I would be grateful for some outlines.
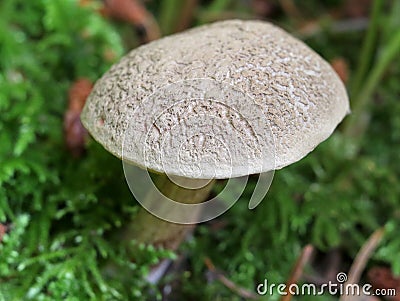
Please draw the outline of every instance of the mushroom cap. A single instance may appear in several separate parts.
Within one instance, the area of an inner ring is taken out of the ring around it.
[[[115,156],[144,168],[173,175],[191,178],[227,178],[269,171],[282,168],[303,158],[321,142],[328,138],[349,111],[349,103],[345,87],[331,66],[309,47],[283,30],[269,23],[258,21],[229,20],[202,26],[160,39],[133,50],[125,56],[98,80],[84,107],[81,117],[82,122],[94,138]]]

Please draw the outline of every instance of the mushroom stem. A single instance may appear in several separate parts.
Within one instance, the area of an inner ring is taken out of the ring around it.
[[[194,228],[194,224],[183,225],[166,221],[159,218],[150,213],[145,208],[140,208],[133,222],[127,229],[127,236],[132,238],[141,243],[150,244],[156,247],[161,247],[172,250],[176,250],[188,234]],[[200,203],[206,200],[214,184],[215,180],[209,181],[207,185],[198,189],[186,189],[174,183],[164,174],[157,177],[156,181],[158,189],[167,197],[177,202],[192,204]],[[165,204],[158,194],[153,191],[149,191],[147,197],[152,203],[158,206],[164,206]],[[199,184],[200,187],[204,180],[197,180],[180,178],[179,184],[183,186],[189,186],[193,187],[193,184]],[[200,214],[199,210],[193,210],[193,221]],[[166,205],[164,210],[170,210]],[[190,183],[190,185],[185,185],[185,183]]]

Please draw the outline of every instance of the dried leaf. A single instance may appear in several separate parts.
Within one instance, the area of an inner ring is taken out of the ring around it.
[[[64,116],[64,136],[67,147],[70,152],[74,157],[78,157],[82,155],[84,151],[84,147],[87,135],[87,131],[83,126],[80,119],[80,114],[86,101],[86,99],[90,93],[94,85],[88,80],[83,78],[76,81],[70,88],[69,93],[68,108]]]
[[[5,225],[0,223],[0,244],[4,236],[8,230],[8,227]]]
[[[348,81],[349,74],[349,70],[348,65],[344,58],[340,57],[337,57],[330,61],[332,67],[336,72],[342,81],[346,84]]]
[[[116,19],[133,24],[137,29],[140,33],[144,32],[143,42],[148,42],[160,38],[160,31],[158,25],[155,20],[151,13],[147,11],[145,7],[138,1],[134,0],[104,0],[104,14]]]

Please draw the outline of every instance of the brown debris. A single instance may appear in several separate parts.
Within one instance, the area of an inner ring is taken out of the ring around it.
[[[83,126],[80,119],[80,115],[87,98],[93,88],[93,84],[87,79],[83,78],[76,81],[71,87],[69,91],[68,108],[64,116],[64,134],[65,142],[69,151],[74,157],[78,157],[82,155],[84,151],[85,147],[85,143],[87,136],[87,131]]]
[[[377,266],[372,268],[368,272],[367,277],[374,289],[396,289],[396,295],[389,300],[396,301],[400,301],[400,276],[395,277],[392,272],[389,268]]]
[[[300,10],[297,6],[295,2],[292,0],[279,0],[280,5],[282,9],[288,17],[296,21],[302,21],[303,19],[303,17]]]
[[[348,82],[349,74],[349,70],[348,65],[345,59],[341,57],[337,57],[330,61],[332,67],[338,75],[343,82],[344,83],[346,84]]]
[[[181,14],[179,18],[177,26],[175,32],[180,32],[188,28],[190,28],[194,18],[195,12],[197,8],[199,0],[186,0],[181,10]]]
[[[157,23],[151,13],[147,11],[143,4],[136,0],[105,0],[104,3],[103,15],[111,17],[134,25],[139,33],[144,33],[143,40],[144,43],[161,38],[160,30]]]
[[[110,48],[108,48],[104,50],[103,54],[103,58],[108,62],[114,62],[117,58],[117,54]]]
[[[359,251],[356,256],[350,268],[346,282],[345,281],[344,286],[359,283],[362,274],[369,260],[381,241],[384,235],[384,228],[379,228],[375,230],[365,243],[364,243]],[[342,295],[338,301],[353,301],[350,295]]]
[[[368,16],[372,1],[370,0],[347,0],[344,5],[343,10],[345,16],[348,17],[355,18],[359,18]]]
[[[305,266],[310,260],[314,252],[314,248],[313,246],[309,244],[304,247],[300,255],[297,260],[295,265],[292,271],[289,279],[286,285],[286,291],[285,289],[286,295],[281,296],[281,301],[289,301],[291,300],[293,295],[289,292],[289,287],[292,285],[297,283],[302,275]]]
[[[255,15],[262,18],[269,17],[270,17],[276,13],[278,7],[275,1],[267,0],[252,0],[251,3],[251,7]]]
[[[0,243],[1,243],[4,236],[7,232],[8,231],[8,227],[5,225],[0,223]]]
[[[259,299],[259,296],[252,292],[240,287],[221,273],[222,272],[218,271],[212,262],[210,258],[209,259],[208,257],[204,259],[204,262],[209,271],[214,274],[215,277],[223,284],[232,291],[241,297],[247,299]]]

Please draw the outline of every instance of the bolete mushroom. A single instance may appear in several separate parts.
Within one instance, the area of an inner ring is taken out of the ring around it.
[[[177,202],[196,204],[205,201],[213,184],[204,180],[233,178],[280,169],[301,159],[314,149],[319,143],[327,139],[349,111],[349,103],[344,85],[329,64],[305,44],[274,25],[259,21],[229,20],[202,26],[152,42],[133,50],[112,67],[96,84],[84,107],[81,117],[83,123],[93,137],[111,153],[124,161],[158,173],[159,188],[165,196]],[[170,215],[179,220],[165,218],[173,223],[158,218],[143,209],[132,224],[133,237],[142,242],[175,249],[192,226],[178,224],[185,215],[192,212],[194,220],[199,206],[190,206],[182,215]],[[146,198],[151,199],[151,206],[160,213],[171,214],[171,207],[162,210],[164,198],[152,190]],[[131,187],[141,187],[142,176],[128,180]],[[183,188],[176,185],[178,180]]]

